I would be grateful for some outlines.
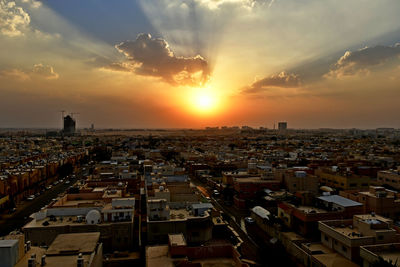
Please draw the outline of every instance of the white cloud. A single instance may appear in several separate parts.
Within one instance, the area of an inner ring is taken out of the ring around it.
[[[354,51],[346,51],[344,55],[337,61],[331,69],[329,73],[325,75],[326,77],[337,78],[341,78],[347,76],[352,76],[360,74],[369,74],[373,68],[374,69],[382,67],[389,66],[392,60],[397,61],[396,63],[399,63],[400,49],[400,44],[396,44],[393,46],[383,46],[367,47]]]
[[[21,36],[29,25],[30,23],[30,17],[28,13],[21,7],[16,5],[15,1],[10,1],[0,0],[0,32],[4,35],[11,37]]]

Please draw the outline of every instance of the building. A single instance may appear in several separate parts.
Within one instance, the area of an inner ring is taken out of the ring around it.
[[[156,267],[163,266],[167,267],[180,266],[210,266],[245,267],[249,266],[240,260],[240,255],[232,245],[228,244],[218,244],[204,245],[197,247],[189,247],[182,233],[176,234],[168,234],[168,245],[154,246],[150,246],[146,247],[146,267]]]
[[[360,246],[360,256],[362,259],[362,267],[368,267],[372,266],[378,262],[383,261],[387,263],[388,267],[390,262],[394,266],[400,266],[400,243],[392,243],[388,244],[376,245]]]
[[[257,193],[261,192],[265,189],[270,189],[268,190],[276,191],[280,189],[280,181],[276,180],[264,179],[261,177],[250,177],[243,178],[233,178],[233,188],[235,194],[233,198],[235,206],[239,208],[245,208],[252,205],[248,202],[255,200]]]
[[[76,130],[76,120],[74,119],[69,115],[68,115],[64,117],[64,122],[63,133],[68,135],[70,134],[74,134]]]
[[[318,227],[318,222],[322,220],[331,220],[339,218],[352,218],[353,215],[362,213],[362,204],[336,195],[330,196],[323,196],[315,199],[313,206],[300,205],[284,202],[278,204],[278,216],[286,226],[303,235],[303,236],[314,237],[319,236]]]
[[[377,182],[381,185],[388,185],[398,190],[400,190],[400,167],[396,170],[391,170],[379,171],[377,175]]]
[[[376,214],[395,220],[400,218],[400,200],[399,193],[384,188],[379,186],[370,186],[368,191],[351,190],[345,191],[340,191],[338,194],[349,199],[362,203],[364,208],[363,213],[365,214],[373,212]]]
[[[100,239],[100,232],[96,232],[92,233],[59,234],[47,249],[36,247],[29,247],[23,258],[14,266],[17,267],[36,266],[57,267],[61,266],[70,267],[102,267],[103,256],[102,245],[99,241]]]
[[[315,175],[319,178],[320,185],[324,185],[341,190],[368,189],[371,182],[371,178],[367,176],[362,176],[356,175],[350,171],[350,168],[341,169],[336,166],[332,166],[331,168],[320,168],[315,171]]]
[[[168,234],[178,233],[182,233],[187,241],[192,244],[200,244],[212,239],[213,222],[210,210],[213,206],[209,203],[200,203],[186,206],[185,203],[176,203],[178,204],[169,203],[169,205],[165,199],[149,199],[147,202],[147,239],[150,244],[165,244],[168,240]]]
[[[49,246],[59,234],[87,232],[101,232],[100,239],[104,246],[105,251],[122,250],[132,249],[136,242],[134,227],[134,212],[135,198],[121,198],[119,194],[110,195],[106,192],[100,191],[91,193],[67,194],[49,206],[33,215],[34,219],[23,227],[26,240],[30,240],[34,246]]]
[[[360,246],[390,243],[398,242],[399,236],[396,231],[392,226],[393,221],[387,218],[378,215],[370,214],[365,215],[355,215],[352,220],[340,220],[320,221],[318,227],[321,232],[321,240],[324,245],[342,255],[348,259],[356,262],[360,262]]]
[[[298,191],[306,191],[311,192],[315,194],[318,193],[319,187],[319,180],[316,176],[309,174],[305,171],[301,170],[290,170],[282,174],[282,179],[285,186],[290,193],[294,193]]]
[[[278,122],[278,130],[281,131],[287,130],[287,122]]]

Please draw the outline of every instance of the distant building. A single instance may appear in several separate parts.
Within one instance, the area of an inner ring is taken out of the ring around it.
[[[282,131],[283,130],[287,130],[287,122],[278,122],[278,130]]]
[[[74,134],[76,129],[76,122],[70,115],[66,115],[68,116],[64,117],[64,124],[63,133],[66,134]]]
[[[387,170],[379,171],[377,175],[377,180],[378,184],[383,185],[388,185],[398,190],[400,189],[400,168],[396,169],[398,170]]]

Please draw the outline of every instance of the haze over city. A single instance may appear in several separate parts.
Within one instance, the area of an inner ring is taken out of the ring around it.
[[[273,128],[274,122],[288,121],[291,128],[355,128],[400,127],[398,100],[400,96],[400,26],[399,22],[400,2],[395,0],[308,1],[286,0],[199,0],[76,1],[0,0],[0,127],[61,128],[60,111],[77,112],[78,127],[89,127],[93,123],[100,128],[200,128],[205,126],[244,125]]]

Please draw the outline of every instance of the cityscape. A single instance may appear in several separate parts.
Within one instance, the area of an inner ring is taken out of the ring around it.
[[[141,267],[276,267],[400,267],[400,55],[400,2],[395,0],[302,1],[292,0],[100,0],[93,1],[0,0],[0,267]]]

